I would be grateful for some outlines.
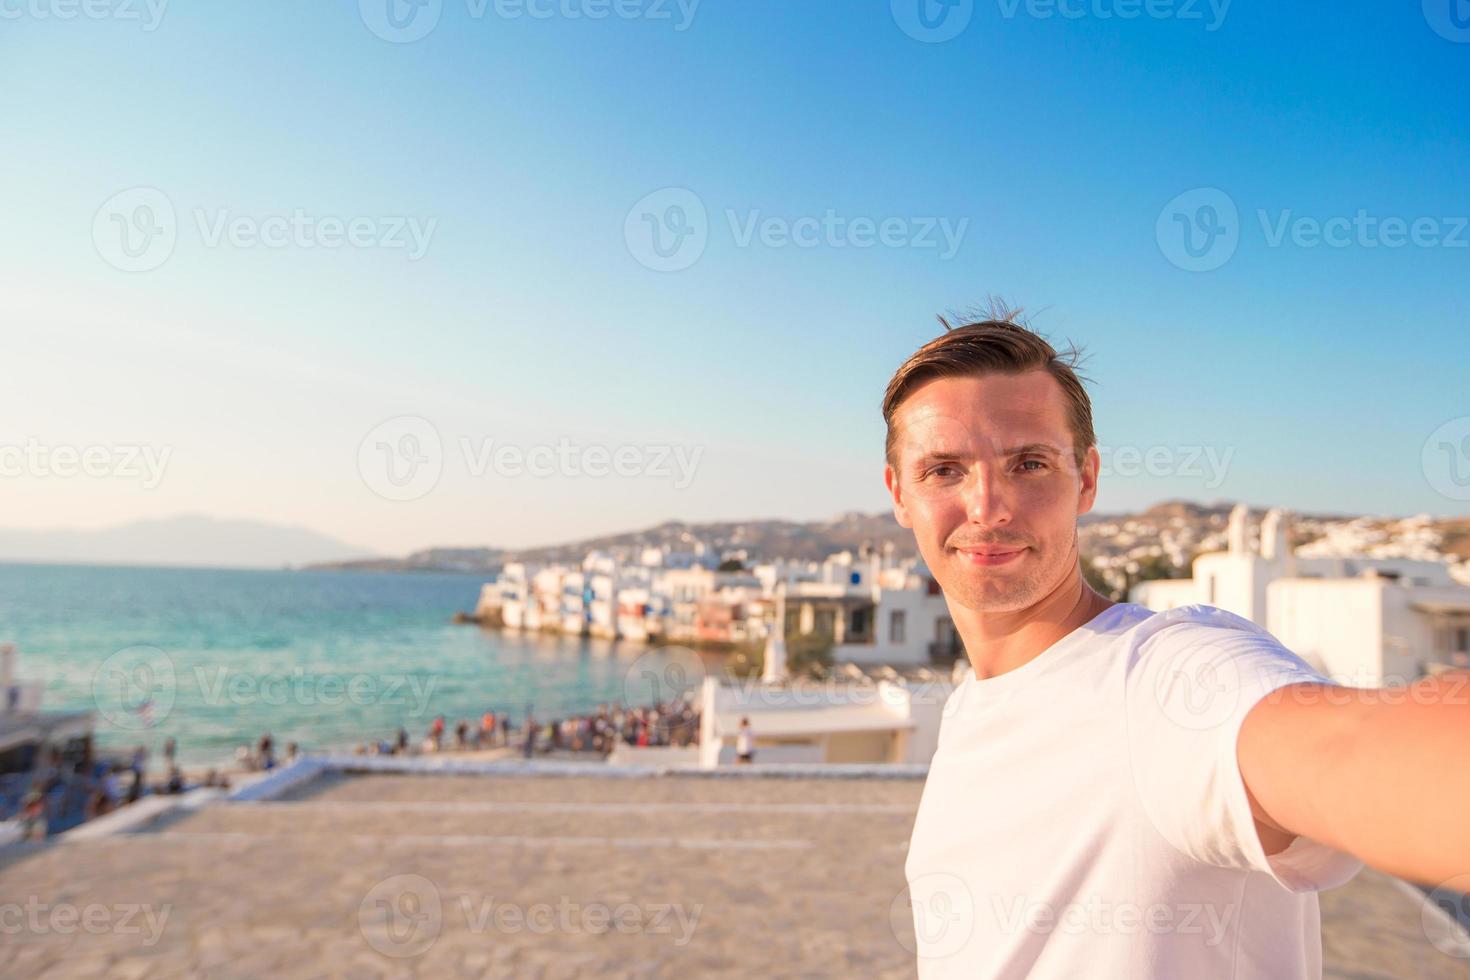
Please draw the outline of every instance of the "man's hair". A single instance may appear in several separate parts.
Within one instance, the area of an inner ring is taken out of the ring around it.
[[[1083,352],[1071,344],[1060,354],[1045,338],[1031,329],[1021,317],[1022,309],[1009,309],[1001,299],[993,298],[983,310],[951,316],[965,321],[954,327],[944,315],[938,318],[947,331],[912,354],[891,378],[883,400],[882,410],[887,429],[885,452],[888,463],[897,469],[895,414],[907,397],[925,383],[940,378],[981,376],[994,373],[1013,375],[1034,370],[1045,370],[1057,381],[1066,397],[1076,465],[1081,469],[1089,449],[1096,444],[1090,399],[1076,370]]]

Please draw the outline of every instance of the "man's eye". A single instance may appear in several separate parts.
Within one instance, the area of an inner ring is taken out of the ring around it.
[[[960,471],[959,468],[950,464],[941,464],[928,470],[925,476],[931,476],[946,477],[958,475]]]
[[[1030,472],[1036,472],[1047,467],[1043,460],[1034,459],[1029,459],[1023,460],[1021,465],[1024,467],[1033,464],[1038,468],[1034,470],[1030,470]]]

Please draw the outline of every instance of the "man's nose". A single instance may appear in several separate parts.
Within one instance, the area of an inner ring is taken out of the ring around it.
[[[969,474],[962,491],[967,518],[972,523],[984,525],[1000,525],[1008,522],[1011,515],[1011,503],[1008,485],[1003,476],[990,467],[978,466]]]

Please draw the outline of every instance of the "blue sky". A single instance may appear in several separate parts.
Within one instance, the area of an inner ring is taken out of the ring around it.
[[[930,20],[962,31],[938,44],[911,35],[918,0],[816,4],[631,0],[597,20],[598,0],[510,3],[440,0],[428,35],[406,44],[380,38],[381,2],[206,4],[92,0],[95,15],[61,19],[69,0],[9,0],[0,23],[0,140],[7,220],[0,242],[0,314],[8,360],[0,444],[104,449],[116,464],[97,475],[63,475],[32,461],[1,479],[6,527],[91,527],[188,511],[303,524],[385,553],[450,543],[535,544],[683,518],[816,517],[884,507],[879,399],[893,368],[938,330],[933,315],[999,293],[1033,310],[1039,330],[1087,346],[1099,440],[1112,451],[1162,449],[1158,473],[1105,473],[1099,509],[1131,509],[1176,496],[1332,511],[1467,513],[1460,485],[1424,462],[1426,441],[1456,445],[1465,434],[1470,193],[1470,34],[1436,4],[1210,4],[1188,0],[972,0]],[[475,470],[468,445],[641,447],[624,476]],[[692,196],[698,251],[663,272],[637,230]],[[114,236],[160,194],[174,241],[131,272]],[[424,430],[433,427],[435,480],[403,491],[370,470]],[[1171,232],[1212,224],[1232,227],[1195,270]],[[1418,240],[1389,248],[1389,229],[1343,231],[1358,214],[1419,224]],[[134,475],[119,446],[169,451],[159,480]],[[654,447],[678,447],[697,463],[689,480],[660,470]],[[360,222],[362,244],[308,247],[335,222]],[[269,247],[249,237],[296,214],[305,230]],[[843,229],[800,246],[782,238],[827,219]],[[1345,245],[1317,242],[1311,224],[1336,219]],[[888,240],[868,246],[852,222],[890,225]]]

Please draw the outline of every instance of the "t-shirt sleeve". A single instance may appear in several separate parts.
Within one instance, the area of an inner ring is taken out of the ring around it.
[[[1187,856],[1217,867],[1264,872],[1292,892],[1316,891],[1344,884],[1363,866],[1361,860],[1300,835],[1283,851],[1267,856],[1258,836],[1237,758],[1238,733],[1246,716],[1263,698],[1285,685],[1308,682],[1331,683],[1266,632],[1233,615],[1212,609],[1204,622],[1185,620],[1168,624],[1145,638],[1133,651],[1127,682],[1128,747],[1135,786],[1144,811],[1162,836]]]

